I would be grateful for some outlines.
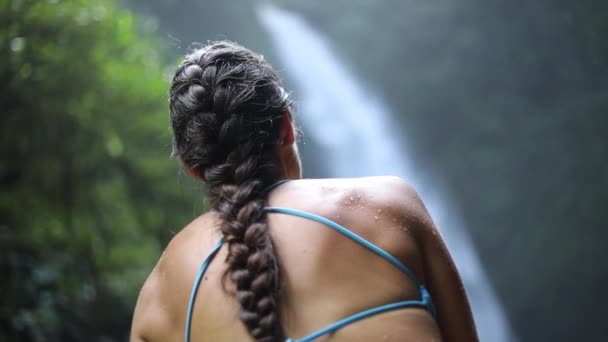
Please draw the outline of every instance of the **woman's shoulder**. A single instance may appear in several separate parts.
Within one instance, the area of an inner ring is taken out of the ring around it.
[[[431,221],[427,211],[420,197],[414,187],[402,178],[394,176],[380,176],[376,177],[311,179],[304,179],[292,181],[279,188],[270,200],[271,205],[292,207],[321,215],[354,230],[372,230],[376,229],[393,230],[399,230],[405,235],[418,237],[420,232],[426,229]]]
[[[414,237],[419,240],[427,236],[434,236],[437,234],[435,230],[436,228],[424,203],[421,197],[413,185],[402,178],[395,176],[384,176],[382,177],[370,177],[362,178],[362,185],[359,185],[371,199],[370,204],[387,211],[388,216],[391,216],[395,222],[399,223],[400,230],[407,234],[413,234]]]
[[[150,340],[149,336],[154,336],[154,340],[163,340],[162,336],[170,334],[177,329],[182,330],[186,312],[185,310],[194,278],[201,262],[213,247],[220,235],[215,229],[210,229],[219,222],[213,213],[207,213],[198,217],[186,226],[171,239],[143,285],[139,295],[134,314],[132,333],[132,338],[139,332],[145,332],[146,336],[139,336],[145,340]]]
[[[348,178],[304,179],[292,181],[286,192],[305,200],[309,200],[315,203],[325,203],[324,207],[333,207],[329,204],[337,204],[338,209],[345,207],[373,207],[383,210],[389,209],[411,218],[427,216],[426,209],[418,193],[413,186],[401,177],[393,176],[375,176],[373,177]]]
[[[363,192],[376,195],[380,198],[390,198],[398,196],[405,196],[410,197],[417,193],[412,185],[402,178],[397,176],[369,176],[371,177],[347,178],[333,178],[303,179],[293,180],[289,183],[293,184],[295,187],[311,189],[332,190],[350,191]]]

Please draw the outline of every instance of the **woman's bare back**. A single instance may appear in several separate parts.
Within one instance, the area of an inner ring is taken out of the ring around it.
[[[468,304],[459,278],[448,254],[416,192],[397,177],[370,177],[355,179],[294,180],[276,188],[268,195],[268,204],[310,212],[332,220],[382,248],[407,266],[428,287],[437,308],[437,320],[426,309],[408,308],[387,312],[364,319],[316,340],[319,341],[438,341],[443,340],[475,341],[476,336]],[[381,305],[399,301],[420,299],[418,288],[412,280],[390,263],[323,224],[290,215],[270,213],[268,219],[274,247],[279,259],[282,285],[280,301],[281,321],[289,337],[298,339],[350,315]],[[206,213],[194,221],[175,236],[142,289],[136,310],[132,333],[132,341],[183,341],[188,300],[195,276],[201,264],[221,235],[218,231],[219,219],[214,213]],[[234,288],[229,281],[222,286],[227,251],[224,245],[210,265],[200,285],[193,313],[191,341],[251,341],[250,336],[238,317],[239,305],[233,296]]]

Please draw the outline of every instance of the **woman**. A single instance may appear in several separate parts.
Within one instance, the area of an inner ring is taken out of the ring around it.
[[[449,254],[417,193],[407,184],[397,177],[376,177],[353,179],[302,179],[290,100],[275,72],[260,56],[234,43],[222,41],[194,50],[179,67],[173,79],[170,95],[170,114],[174,137],[174,154],[191,174],[205,183],[212,210],[198,217],[173,238],[141,290],[134,316],[131,337],[132,341],[394,341],[477,341],[474,324],[463,287]]]

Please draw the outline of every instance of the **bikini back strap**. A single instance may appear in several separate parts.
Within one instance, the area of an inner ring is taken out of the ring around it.
[[[333,332],[353,323],[371,316],[389,311],[407,308],[417,307],[422,308],[427,308],[425,304],[421,301],[413,300],[408,301],[402,301],[394,303],[378,306],[374,308],[362,311],[327,326],[307,336],[297,339],[287,339],[286,342],[310,342],[322,336]]]
[[[191,325],[193,310],[197,293],[203,276],[207,269],[209,264],[215,256],[220,249],[223,243],[223,237],[218,241],[202,264],[197,274],[192,288],[187,311],[186,323],[185,332],[184,338],[185,342],[190,342]]]
[[[415,307],[427,309],[435,318],[436,311],[428,291],[410,269],[392,255],[359,235],[333,221],[321,216],[311,213],[291,208],[277,207],[265,207],[264,209],[270,213],[280,213],[305,218],[325,225],[333,229],[364,247],[373,253],[383,258],[392,264],[408,276],[417,285],[420,295],[420,300],[411,300],[382,305],[354,314],[327,326],[318,331],[299,339],[293,339],[289,338],[286,342],[310,342],[324,335],[328,334],[365,318],[385,312],[400,309]]]
[[[335,230],[364,247],[373,253],[383,258],[405,273],[419,288],[424,286],[422,284],[411,270],[392,255],[382,249],[359,235],[333,221],[321,216],[311,213],[295,209],[282,207],[267,207],[263,208],[268,212],[273,213],[281,213],[300,217],[312,220],[323,224]]]
[[[208,256],[204,260],[195,278],[192,288],[187,310],[186,324],[185,329],[184,341],[189,342],[190,340],[191,326],[193,310],[199,287],[205,273],[210,263],[220,249],[223,243],[223,237],[218,240]],[[285,180],[280,180],[274,183],[262,191],[266,194],[276,187],[289,181],[289,179],[283,179]]]
[[[316,332],[299,339],[293,339],[289,338],[286,342],[310,342],[324,335],[332,332],[365,318],[388,311],[414,307],[424,308],[430,311],[433,316],[437,315],[429,293],[411,270],[392,255],[382,249],[364,238],[333,221],[315,214],[295,209],[280,207],[265,207],[264,210],[269,213],[280,213],[305,218],[325,225],[333,229],[364,247],[373,253],[383,258],[392,264],[408,276],[417,286],[421,296],[420,300],[411,300],[398,302],[379,306],[351,315]],[[195,301],[200,284],[207,269],[210,263],[218,252],[223,244],[223,238],[220,238],[208,256],[203,262],[195,279],[192,289],[188,306],[186,321],[185,336],[184,338],[185,342],[189,342],[190,338],[192,317]],[[275,183],[273,188],[279,185],[287,181],[282,181],[278,183]]]

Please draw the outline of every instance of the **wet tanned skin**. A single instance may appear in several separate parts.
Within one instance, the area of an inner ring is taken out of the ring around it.
[[[409,308],[376,315],[343,328],[315,341],[477,341],[472,315],[459,276],[440,236],[421,200],[413,188],[397,177],[370,177],[354,179],[336,179],[294,180],[278,187],[268,197],[268,205],[293,208],[321,215],[337,222],[389,252],[410,268],[429,290],[437,308],[437,320],[425,309]],[[272,239],[281,264],[282,293],[280,306],[283,324],[289,337],[297,339],[349,315],[380,305],[408,299],[418,299],[419,294],[413,282],[391,264],[340,234],[319,223],[297,217],[273,213],[268,216]],[[142,288],[135,311],[130,341],[183,341],[187,306],[192,285],[200,265],[220,237],[217,214],[209,212],[197,218],[173,238]],[[231,295],[232,287],[229,282],[225,292],[221,281],[225,270],[226,246],[223,246],[207,271],[199,289],[193,316],[191,341],[252,341],[238,317],[238,304]],[[283,150],[279,150],[285,175],[296,179],[299,175],[299,165],[294,165],[297,155],[292,139],[287,139]]]

